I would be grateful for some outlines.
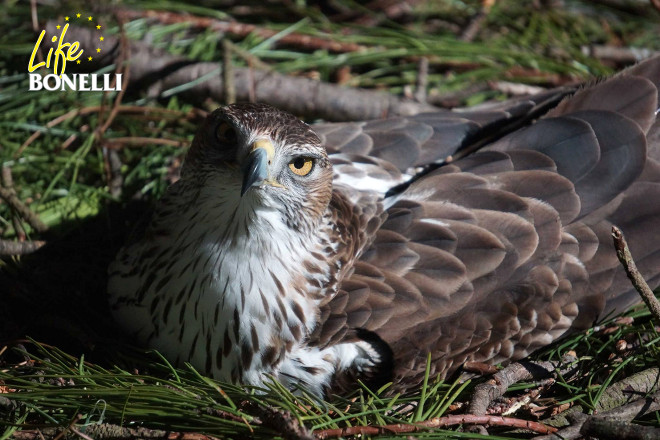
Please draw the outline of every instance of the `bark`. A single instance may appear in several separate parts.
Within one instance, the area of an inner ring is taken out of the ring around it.
[[[331,121],[351,121],[381,118],[387,116],[408,115],[438,110],[433,106],[404,99],[386,93],[362,89],[350,88],[324,83],[307,78],[289,76],[267,71],[233,67],[234,89],[237,101],[249,101],[252,93],[255,101],[268,103],[305,118],[320,118]],[[148,96],[153,98],[170,96],[176,93],[184,93],[190,99],[200,102],[210,98],[219,102],[226,102],[226,90],[222,76],[222,65],[214,62],[197,62],[183,57],[170,55],[141,42],[130,41],[129,73],[131,80],[129,86],[131,90],[147,90]],[[119,38],[105,35],[101,56],[95,56],[92,62],[85,61],[81,66],[94,69],[112,64],[118,59],[120,52]],[[85,28],[70,26],[66,36],[69,41],[78,41],[85,53],[96,53],[98,35],[95,31]],[[54,21],[49,21],[46,28],[49,36],[57,32]],[[70,69],[76,68],[76,64],[70,63]]]

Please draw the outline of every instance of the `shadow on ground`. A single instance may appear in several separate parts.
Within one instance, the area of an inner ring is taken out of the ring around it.
[[[98,216],[81,221],[68,222],[49,232],[43,238],[48,243],[36,252],[17,260],[6,258],[0,268],[0,346],[12,345],[27,338],[32,338],[40,342],[56,346],[74,355],[84,354],[87,360],[100,361],[114,359],[118,349],[128,340],[113,323],[106,300],[107,267],[129,234],[149,216],[149,205],[145,202],[132,202],[125,207],[113,202]]]

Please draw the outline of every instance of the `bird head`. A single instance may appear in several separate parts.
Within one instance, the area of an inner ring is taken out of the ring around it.
[[[291,114],[264,104],[235,104],[219,108],[208,116],[195,136],[182,169],[182,178],[197,181],[213,194],[216,190],[220,199],[232,201],[235,206],[247,207],[256,212],[261,208],[278,209],[285,217],[287,224],[297,227],[313,226],[318,223],[330,200],[332,189],[332,167],[319,138],[309,126]],[[223,187],[212,188],[213,184]]]

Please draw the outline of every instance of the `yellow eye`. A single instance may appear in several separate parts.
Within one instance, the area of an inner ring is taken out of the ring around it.
[[[225,122],[221,122],[216,130],[216,135],[218,139],[221,143],[232,143],[236,141],[237,137],[236,131],[229,123]]]
[[[304,157],[298,157],[289,162],[289,167],[292,172],[300,176],[304,176],[308,175],[311,171],[313,167],[313,163],[314,163],[313,159]]]

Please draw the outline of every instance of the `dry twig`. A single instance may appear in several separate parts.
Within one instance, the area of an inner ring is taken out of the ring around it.
[[[428,79],[429,61],[427,57],[421,57],[418,62],[418,71],[416,84],[415,88],[414,97],[416,101],[422,103],[426,103],[427,90],[428,86]]]
[[[118,149],[124,146],[133,146],[158,145],[164,145],[178,147],[187,147],[189,142],[163,138],[156,138],[146,137],[131,136],[127,137],[122,137],[106,138],[105,141],[108,149]]]
[[[43,241],[18,241],[0,240],[0,256],[23,255],[28,254],[34,252],[43,246],[46,243]]]
[[[657,390],[660,383],[660,368],[651,368],[623,379],[607,388],[596,405],[596,414],[589,416],[580,412],[581,406],[575,406],[570,414],[561,414],[544,422],[554,425],[558,422],[569,422],[568,426],[555,433],[546,436],[536,437],[535,440],[570,440],[582,437],[581,430],[582,426],[590,417],[613,418],[626,422],[654,411],[660,410],[660,394]],[[654,393],[652,396],[643,397],[649,393]]]
[[[627,274],[633,285],[642,298],[645,303],[656,320],[660,322],[660,303],[652,291],[639,272],[633,259],[624,236],[621,230],[614,225],[612,228],[612,234],[617,255]]]
[[[176,432],[143,428],[127,428],[116,425],[103,423],[105,424],[95,424],[86,426],[85,433],[87,436],[96,440],[127,440],[138,439],[161,440],[215,440],[217,438],[197,433],[189,432]],[[11,438],[18,440],[35,440],[54,439],[59,432],[59,428],[46,428],[39,430],[22,430],[14,432]],[[75,433],[77,434],[78,429],[74,427]]]
[[[292,414],[287,411],[277,409],[248,402],[244,405],[247,412],[257,417],[263,426],[270,428],[279,433],[280,436],[288,440],[314,440],[315,436],[313,435],[302,425],[298,421]]]
[[[482,7],[478,13],[471,19],[467,27],[463,31],[460,36],[460,40],[469,42],[474,40],[479,32],[489,13],[491,9],[495,2],[495,0],[482,0]]]
[[[487,382],[477,386],[471,400],[468,412],[475,415],[481,415],[486,414],[488,407],[493,400],[502,396],[511,385],[523,380],[535,379],[536,380],[546,378],[554,373],[557,369],[561,369],[562,375],[575,368],[575,362],[577,359],[572,355],[566,355],[558,362],[547,361],[543,362],[533,362],[527,361],[514,363],[508,366],[494,375],[492,379]]]
[[[447,427],[459,425],[479,425],[502,426],[529,430],[541,434],[548,434],[556,431],[558,429],[547,426],[541,423],[513,418],[497,416],[477,416],[468,414],[466,415],[453,415],[435,418],[425,421],[412,424],[398,424],[378,426],[358,426],[335,429],[329,429],[318,431],[314,433],[317,439],[323,439],[362,435],[366,436],[371,435],[396,434],[405,433],[422,432],[431,429]]]
[[[630,440],[657,440],[660,436],[660,429],[651,427],[637,425],[619,420],[600,417],[589,417],[582,426],[580,432],[583,436],[591,438],[597,438],[600,440],[617,440],[621,439]]]
[[[7,203],[23,218],[29,223],[32,228],[39,232],[44,232],[48,230],[48,226],[41,221],[36,214],[29,209],[29,207],[19,200],[14,191],[8,189],[3,186],[0,186],[0,197]]]
[[[222,69],[225,100],[226,104],[232,104],[236,102],[236,95],[234,83],[234,72],[232,58],[232,53],[233,51],[227,39],[223,39],[223,56]]]

